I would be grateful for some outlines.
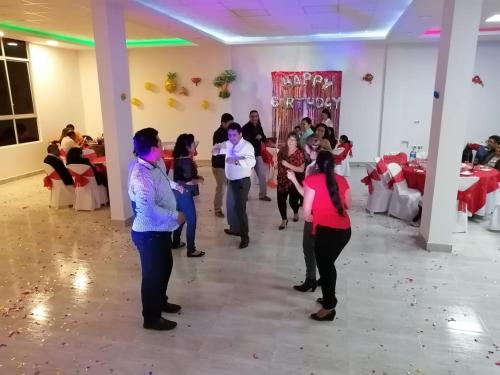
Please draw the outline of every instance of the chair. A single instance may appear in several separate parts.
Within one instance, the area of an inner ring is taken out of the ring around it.
[[[391,216],[407,221],[411,220],[419,213],[419,203],[421,200],[421,194],[418,190],[409,188],[403,174],[401,166],[396,163],[389,163],[387,166],[391,179],[389,186],[393,185],[393,190],[389,206],[388,213]]]
[[[500,231],[500,181],[498,184],[498,189],[494,192],[496,195],[497,201],[496,199],[496,204],[493,208],[492,214],[489,227],[489,230],[496,231]]]
[[[462,202],[457,201],[457,218],[456,227],[453,233],[466,233],[468,228],[468,217],[469,215],[467,205]],[[459,177],[459,181],[458,192],[464,192],[467,190],[478,181],[479,181],[479,177],[475,176],[467,177]]]
[[[371,214],[382,212],[387,212],[389,205],[392,193],[387,184],[382,177],[372,165],[366,165],[367,176],[360,181],[364,183],[368,186],[369,193],[366,210]]]
[[[57,208],[66,207],[74,205],[75,201],[75,189],[73,185],[65,185],[58,174],[52,166],[48,164],[44,163],[44,169],[47,175],[44,179],[44,186],[50,190],[50,194],[49,207],[53,208]]]
[[[406,164],[408,160],[407,155],[406,153],[402,152],[398,153],[391,153],[383,156],[383,159],[386,164],[392,163],[396,163],[397,164],[402,165]]]
[[[69,164],[67,167],[73,177],[75,184],[76,198],[74,206],[75,210],[86,210],[90,211],[99,208],[108,202],[107,192],[105,187],[97,184],[94,174],[90,166],[85,164]]]
[[[342,160],[340,164],[335,165],[335,167],[334,169],[336,174],[346,177],[350,177],[351,173],[350,174],[349,156],[346,157],[346,158]]]
[[[92,164],[97,157],[97,155],[96,152],[92,149],[88,148],[82,150],[82,155],[83,157],[88,159]]]

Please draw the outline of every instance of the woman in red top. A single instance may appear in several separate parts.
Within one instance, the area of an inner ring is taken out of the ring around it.
[[[351,238],[351,225],[347,210],[351,205],[351,197],[349,185],[345,178],[334,173],[334,161],[331,153],[323,150],[318,154],[316,162],[319,172],[318,174],[307,177],[304,182],[304,200],[303,207],[305,220],[312,221],[315,238],[315,253],[318,270],[320,275],[323,298],[322,302],[323,306],[317,313],[311,314],[312,319],[320,321],[331,321],[335,318],[337,299],[335,294],[337,274],[334,263]]]
[[[278,154],[277,196],[278,207],[282,218],[282,222],[278,229],[283,230],[288,223],[287,214],[287,207],[286,202],[289,197],[289,203],[294,213],[293,221],[298,221],[298,216],[300,195],[292,182],[287,177],[287,171],[290,170],[294,172],[298,178],[299,181],[303,179],[303,175],[305,164],[305,158],[304,153],[300,147],[300,140],[296,133],[290,133],[287,138],[287,144],[281,148]]]

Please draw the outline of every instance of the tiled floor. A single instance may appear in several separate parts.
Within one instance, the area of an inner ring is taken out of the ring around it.
[[[109,224],[107,208],[93,213],[49,209],[47,195],[38,176],[0,186],[0,308],[0,374],[90,373],[95,374],[253,374],[433,374],[499,374],[500,346],[500,234],[486,231],[486,222],[471,224],[469,234],[455,236],[456,249],[452,254],[424,252],[415,246],[416,229],[382,215],[370,218],[362,210],[366,190],[359,182],[362,170],[354,169],[352,178],[355,206],[352,212],[353,238],[339,259],[338,316],[334,323],[319,323],[308,320],[308,314],[319,307],[313,302],[320,292],[303,294],[293,291],[290,286],[302,280],[304,271],[301,243],[302,223],[290,223],[286,231],[278,231],[279,218],[274,195],[271,203],[257,201],[254,187],[249,202],[251,245],[247,250],[237,250],[238,239],[224,236],[224,221],[214,217],[211,211],[213,184],[210,170],[203,167],[202,172],[207,178],[198,203],[199,220],[198,247],[208,253],[204,259],[188,259],[182,251],[175,252],[174,270],[169,289],[171,300],[183,305],[182,313],[174,318],[180,325],[172,332],[154,332],[141,329],[138,256],[129,239],[129,229]]]

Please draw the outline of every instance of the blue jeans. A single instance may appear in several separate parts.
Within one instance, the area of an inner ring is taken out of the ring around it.
[[[142,313],[144,321],[153,322],[159,320],[161,316],[162,307],[166,304],[168,298],[166,295],[167,288],[173,265],[173,260],[171,250],[171,232],[139,232],[131,231],[132,239],[140,255],[142,273],[141,294],[142,304],[143,308]]]
[[[183,212],[186,218],[186,227],[187,225],[186,234],[187,250],[188,254],[192,253],[196,251],[195,240],[196,229],[197,221],[197,217],[195,205],[193,196],[190,191],[186,191],[182,194],[174,189],[174,193],[177,201],[177,210]],[[179,244],[182,231],[184,225],[183,223],[180,227],[173,232],[173,247],[177,247]]]

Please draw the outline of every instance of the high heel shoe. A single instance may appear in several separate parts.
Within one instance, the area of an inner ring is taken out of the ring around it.
[[[322,317],[321,317],[316,313],[311,314],[310,317],[312,320],[321,321],[333,321],[336,315],[336,310],[334,309],[327,314]]]
[[[288,220],[285,220],[284,222],[283,220],[278,229],[280,230],[284,230],[286,227],[288,223]]]
[[[310,290],[312,292],[314,292],[318,286],[316,280],[314,279],[306,279],[303,284],[293,286],[294,289],[301,292],[306,292]]]
[[[298,214],[294,214],[293,219],[294,222],[298,222],[299,220],[299,215]]]

